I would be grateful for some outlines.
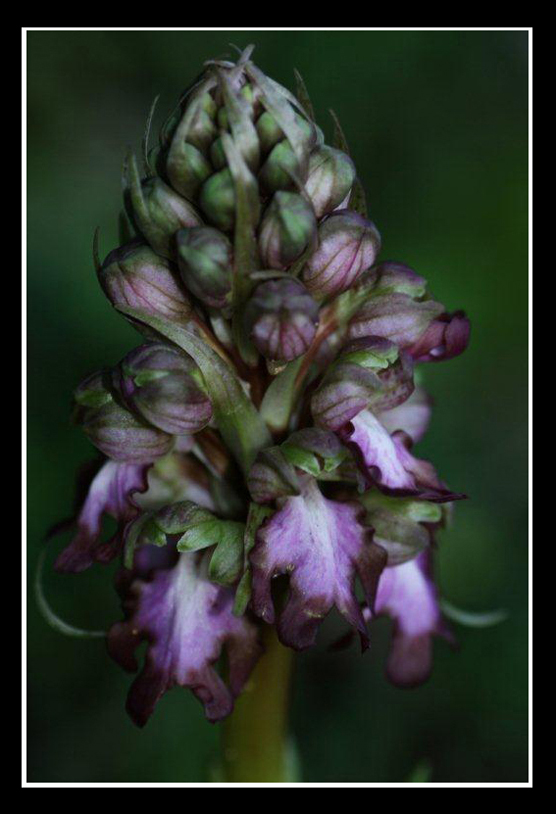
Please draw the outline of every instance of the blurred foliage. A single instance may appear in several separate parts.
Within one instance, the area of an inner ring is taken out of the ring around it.
[[[128,143],[138,148],[152,98],[161,93],[155,126],[208,58],[232,52],[228,44],[256,43],[256,62],[279,82],[293,87],[293,67],[301,71],[320,122],[331,136],[330,106],[337,112],[368,195],[370,214],[383,234],[383,258],[404,260],[429,279],[431,291],[451,309],[464,308],[473,319],[472,343],[465,356],[423,372],[438,407],[428,436],[417,451],[434,460],[442,477],[456,490],[465,490],[472,499],[457,507],[454,525],[441,539],[437,570],[444,595],[460,607],[472,609],[509,608],[509,620],[487,631],[458,629],[459,652],[437,642],[434,673],[425,687],[407,692],[390,687],[382,675],[390,625],[375,622],[372,650],[362,658],[356,650],[330,655],[325,648],[342,627],[337,617],[327,620],[318,648],[298,657],[292,719],[306,781],[404,781],[417,766],[427,766],[430,782],[525,781],[527,774],[527,34],[519,32],[37,32],[28,33],[28,376],[29,568],[33,570],[45,529],[70,512],[75,468],[92,454],[86,439],[68,424],[70,391],[85,374],[119,359],[139,338],[111,309],[97,286],[91,259],[92,230],[99,225],[103,254],[116,246],[122,157]],[[65,639],[47,628],[29,597],[29,779],[33,781],[201,781],[218,744],[218,728],[205,723],[201,707],[188,692],[176,690],[165,697],[145,731],[136,731],[123,710],[128,678],[108,659],[102,642]],[[106,570],[98,567],[78,577],[47,575],[47,590],[55,609],[76,625],[98,628],[121,614]]]

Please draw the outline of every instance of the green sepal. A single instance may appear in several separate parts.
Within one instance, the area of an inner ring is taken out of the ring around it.
[[[209,578],[218,584],[231,585],[235,583],[241,574],[243,563],[243,541],[245,524],[240,522],[220,519],[202,507],[194,506],[187,512],[187,516],[179,531],[183,532],[177,543],[177,548],[179,552],[201,550],[212,546],[216,546],[209,563]]]
[[[287,429],[289,425],[297,394],[296,379],[302,365],[303,357],[299,358],[287,364],[281,372],[277,374],[267,389],[263,398],[260,409],[260,414],[268,427],[273,432],[281,432]]]
[[[258,452],[271,444],[270,434],[262,418],[245,392],[234,370],[218,354],[196,335],[160,317],[127,307],[119,306],[118,310],[127,316],[147,325],[182,349],[192,357],[200,369],[213,405],[214,418],[225,442],[244,472],[248,472]]]
[[[315,122],[315,116],[313,107],[304,81],[298,70],[294,68],[294,72],[296,83],[296,97],[311,121]]]
[[[160,547],[165,546],[167,542],[166,535],[155,521],[153,512],[144,512],[132,521],[126,530],[124,553],[123,558],[124,566],[130,570],[133,566],[134,556],[136,548],[145,545],[154,545]]]
[[[155,173],[150,163],[149,154],[150,131],[155,110],[160,96],[158,94],[153,101],[146,121],[144,133],[142,141],[142,153],[145,173],[151,176],[155,174]]]
[[[389,346],[378,349],[368,348],[342,353],[338,360],[340,364],[344,363],[357,365],[366,369],[375,370],[384,370],[396,362],[399,356],[399,350],[393,343]]]
[[[298,477],[294,467],[287,459],[280,446],[272,446],[259,452],[252,467],[247,476],[247,485],[254,501],[258,503],[268,503],[280,498],[298,495],[300,494],[300,486]]]
[[[250,105],[243,95],[234,93],[233,87],[227,73],[221,71],[219,75],[227,116],[233,140],[236,145],[241,156],[249,168],[254,171],[258,168],[260,154],[259,141],[256,129],[250,116]],[[227,156],[226,149],[223,142],[223,149]]]
[[[356,212],[367,219],[368,211],[365,192],[362,184],[356,175],[352,187],[349,200],[348,209]],[[350,155],[348,143],[336,113],[332,109],[330,112],[334,123],[333,146]]]
[[[311,140],[307,138],[307,131],[299,124],[288,98],[277,90],[274,83],[270,81],[258,68],[249,62],[246,66],[246,72],[251,79],[260,89],[262,93],[264,106],[274,118],[287,138],[296,157],[300,174],[304,176],[306,171]],[[313,126],[310,131],[315,131]]]
[[[249,563],[249,555],[254,546],[257,532],[264,521],[274,513],[272,509],[252,502],[250,504],[245,528],[243,544],[243,574],[236,590],[233,612],[235,616],[240,616],[244,614],[251,597],[252,583],[252,575]]]
[[[260,202],[257,182],[229,134],[222,134],[222,144],[234,184],[235,196],[234,258],[232,284],[232,303],[234,308],[233,327],[234,339],[244,363],[254,367],[258,360],[258,354],[248,335],[243,317],[243,310],[252,288],[251,273],[256,270],[258,255],[255,227],[259,220]]]
[[[430,545],[431,540],[429,531],[424,524],[436,524],[442,522],[442,509],[440,505],[408,498],[395,498],[386,496],[374,490],[370,490],[359,498],[367,510],[367,522],[374,528],[374,540],[388,552],[388,566],[398,565],[413,558]]]
[[[335,470],[349,457],[349,453],[345,446],[338,440],[336,434],[319,428],[306,428],[293,433],[281,446],[281,450],[286,458],[293,466],[306,472],[317,478],[323,473],[329,473]]]

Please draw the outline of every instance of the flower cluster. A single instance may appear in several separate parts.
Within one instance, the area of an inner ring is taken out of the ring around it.
[[[103,456],[89,477],[88,491],[76,515],[76,534],[56,562],[59,572],[76,572],[121,556],[117,582],[125,616],[107,634],[109,654],[128,671],[139,670],[134,650],[146,640],[145,661],[129,692],[128,711],[136,723],[143,726],[161,695],[176,684],[192,689],[212,722],[229,714],[261,652],[260,627],[274,624],[282,644],[298,650],[314,645],[323,618],[335,607],[367,648],[372,620],[385,613],[394,620],[388,676],[400,686],[415,686],[429,673],[433,636],[447,635],[431,575],[436,532],[445,523],[447,505],[464,496],[449,489],[429,462],[415,456],[412,447],[422,438],[430,419],[430,401],[414,375],[417,364],[449,359],[465,350],[470,328],[463,312],[451,314],[428,294],[425,280],[402,263],[377,261],[382,239],[366,212],[365,198],[339,124],[335,123],[334,146],[326,144],[300,79],[296,96],[263,74],[253,63],[249,47],[236,62],[210,61],[163,126],[155,149],[145,140],[143,173],[132,153],[125,163],[124,242],[97,265],[99,283],[110,302],[142,336],[142,342],[114,366],[90,375],[75,391],[74,418]],[[101,533],[105,514],[116,520],[116,532],[107,542]],[[227,657],[226,679],[218,668],[223,652]]]

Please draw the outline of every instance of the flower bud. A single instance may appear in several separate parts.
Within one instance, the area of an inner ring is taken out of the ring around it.
[[[287,190],[292,188],[294,184],[292,177],[299,173],[299,164],[296,156],[287,138],[275,145],[259,173],[259,179],[264,190],[269,193],[278,190]]]
[[[414,390],[412,359],[407,353],[400,353],[394,343],[378,337],[369,337],[350,343],[344,348],[337,361],[328,371],[313,396],[311,402],[312,413],[317,425],[337,431],[365,409],[382,410],[390,409],[405,401]]]
[[[177,235],[178,264],[182,278],[187,288],[202,302],[215,308],[223,308],[227,305],[231,290],[232,272],[232,245],[225,235],[212,227],[196,227],[180,230]]]
[[[256,122],[256,129],[259,140],[261,152],[266,155],[280,142],[285,138],[285,134],[273,115],[266,111],[264,111]],[[295,120],[302,133],[303,140],[307,142],[308,149],[317,141],[317,128],[300,115],[295,113]]]
[[[159,178],[149,178],[140,185],[136,182],[138,177],[136,173],[131,185],[130,192],[134,218],[138,228],[156,252],[171,259],[175,254],[175,233],[182,227],[199,225],[201,221],[195,209],[183,198],[173,190]]]
[[[226,168],[208,178],[203,185],[200,192],[199,203],[204,213],[213,224],[224,231],[231,231],[234,225],[235,217],[235,191],[233,179],[229,169]]]
[[[83,380],[74,391],[75,411],[74,415],[79,421],[79,415],[87,408],[99,408],[113,400],[112,396],[108,388],[107,383],[109,376],[108,371],[98,371]]]
[[[202,184],[213,172],[212,166],[198,148],[191,144],[184,143],[179,152],[172,153],[168,158],[166,165],[166,171],[172,187],[184,197],[193,200]]]
[[[369,274],[368,280],[372,285],[372,296],[394,293],[405,294],[415,299],[423,297],[426,292],[426,280],[405,264],[390,261],[386,261],[376,266]]]
[[[256,122],[256,128],[259,139],[260,147],[263,154],[270,152],[275,145],[284,138],[284,134],[274,117],[268,111],[264,111]]]
[[[127,306],[155,316],[160,316],[177,324],[186,324],[192,311],[191,306],[181,283],[166,261],[139,240],[134,240],[108,254],[98,273],[99,281],[105,294],[114,307]]]
[[[323,295],[338,294],[350,288],[362,273],[372,265],[380,248],[380,236],[373,223],[367,220],[355,212],[343,210],[328,217],[320,226],[318,231],[319,247],[309,259],[303,270],[303,280],[310,291]]]
[[[452,314],[443,314],[431,322],[424,334],[409,348],[409,352],[416,362],[425,362],[446,360],[459,355],[466,349],[469,340],[470,324],[468,319],[463,311],[459,311]]]
[[[194,376],[201,375],[193,361],[176,349],[161,343],[154,343],[141,346],[130,352],[113,371],[112,383],[127,407],[157,428],[173,435],[183,435],[197,432],[206,426],[212,415],[212,406],[209,398],[199,386]]]
[[[188,143],[194,146],[203,154],[207,154],[210,145],[217,135],[217,126],[215,121],[217,106],[209,92],[194,100],[195,109],[193,113],[187,101],[185,107],[166,125],[162,135],[162,140],[169,140],[167,133],[169,129],[172,133],[172,140],[170,153],[179,153],[185,142],[178,142],[182,137],[179,126],[183,116],[187,115],[192,118],[188,124],[186,138]]]
[[[104,392],[104,401],[96,406],[91,403],[95,393],[97,398],[102,394],[102,373],[88,378],[76,389],[75,396],[77,408],[74,414],[74,419],[82,428],[89,439],[102,453],[116,461],[130,463],[149,462],[168,453],[172,447],[173,441],[172,436],[141,421],[115,402],[107,391]]]
[[[378,336],[388,339],[402,348],[408,348],[416,342],[438,316],[443,313],[444,309],[442,305],[432,300],[416,301],[406,294],[394,293],[381,296],[371,297],[356,313],[349,324],[348,337],[352,339],[369,336]]]
[[[282,278],[260,284],[249,301],[246,310],[246,318],[254,344],[267,359],[275,361],[290,361],[305,353],[314,338],[318,322],[319,306],[299,281],[289,278]]]
[[[247,485],[252,498],[256,503],[265,503],[288,496],[299,494],[300,486],[294,466],[288,461],[280,447],[270,447],[259,452],[249,472],[247,479]]]
[[[299,194],[282,191],[275,193],[262,221],[259,237],[259,247],[263,264],[268,269],[284,269],[291,265],[305,250],[311,243],[314,237],[316,229],[316,220],[311,205]]]
[[[305,188],[311,200],[318,219],[332,211],[341,204],[350,190],[355,178],[355,169],[353,163],[348,155],[334,148],[324,145],[315,149],[311,154],[309,161],[308,177],[305,184]]]

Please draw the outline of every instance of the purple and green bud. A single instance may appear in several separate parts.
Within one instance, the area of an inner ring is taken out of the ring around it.
[[[115,308],[128,307],[169,320],[179,325],[186,325],[191,315],[192,307],[181,282],[166,259],[162,258],[140,240],[135,240],[109,253],[98,272],[99,282],[106,296]]]
[[[291,361],[306,352],[315,337],[319,316],[319,306],[299,281],[289,278],[281,278],[263,283],[258,286],[247,305],[245,316],[253,342],[258,349],[269,361]]]
[[[182,278],[187,288],[203,303],[214,308],[221,309],[229,305],[232,282],[232,245],[226,236],[213,227],[196,227],[180,230],[176,238],[177,242],[178,264]]]
[[[407,265],[398,262],[384,261],[371,270],[365,280],[373,296],[392,294],[405,294],[414,299],[420,299],[425,296],[427,288],[426,280]]]
[[[150,462],[169,452],[173,444],[172,436],[144,422],[114,401],[107,388],[103,391],[105,373],[97,373],[85,380],[75,391],[74,421],[80,425],[91,442],[104,454],[117,462],[138,464]]]
[[[179,155],[173,157],[172,161],[168,160],[167,165],[167,174],[173,188],[187,199],[194,200],[202,184],[213,173],[213,167],[200,150],[192,144],[184,143]]]
[[[413,390],[413,368],[410,357],[406,354],[400,354],[393,343],[377,337],[371,337],[363,341],[349,343],[336,362],[326,374],[311,398],[311,409],[316,425],[335,431],[339,430],[364,410],[371,408],[377,411],[391,408],[404,401],[410,396]]]
[[[134,221],[141,233],[158,254],[171,259],[175,257],[175,234],[180,228],[201,225],[201,220],[197,212],[192,205],[159,178],[149,178],[140,183],[135,160],[132,158],[131,169],[130,198]]]
[[[357,312],[350,322],[348,330],[348,338],[355,339],[365,337],[378,336],[389,340],[401,348],[409,348],[415,344],[430,326],[432,322],[444,312],[444,307],[439,303],[432,300],[417,301],[407,294],[398,293],[393,293],[380,296],[371,296]]]
[[[463,311],[459,311],[452,314],[442,314],[436,319],[431,322],[426,330],[416,342],[407,350],[417,362],[443,361],[459,355],[466,349],[469,340],[470,330],[470,322]]]
[[[264,268],[282,270],[288,268],[314,241],[316,230],[316,219],[311,205],[300,195],[296,193],[281,191],[275,193],[262,220],[259,235],[259,248]]]
[[[308,174],[305,186],[306,191],[313,205],[317,218],[320,218],[336,209],[346,198],[353,184],[355,177],[355,168],[349,156],[337,149],[324,145],[315,149],[311,154],[309,161]]]
[[[202,379],[201,373],[193,361],[178,350],[167,345],[154,343],[140,346],[129,353],[114,370],[112,376],[113,386],[127,408],[157,428],[172,435],[183,435],[196,433],[205,427],[212,417],[212,407],[210,399],[199,384]]]
[[[374,224],[355,212],[344,210],[333,214],[324,220],[318,231],[318,247],[306,264],[303,271],[303,279],[309,291],[320,296],[336,295],[350,288],[373,263],[380,249],[381,240]]]
[[[300,169],[297,157],[291,145],[287,140],[283,140],[274,147],[262,167],[259,174],[259,179],[261,186],[265,192],[270,193],[280,190],[289,190],[295,187],[295,178],[300,176]]]
[[[247,477],[247,485],[252,498],[257,503],[268,503],[278,499],[298,494],[300,490],[299,480],[293,465],[288,459],[281,448],[277,446],[267,448],[259,453]]]

